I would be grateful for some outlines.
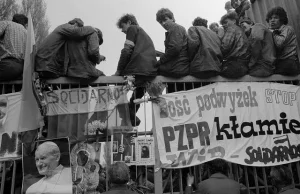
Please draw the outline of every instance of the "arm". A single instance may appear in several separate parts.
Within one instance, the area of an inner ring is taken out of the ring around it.
[[[88,45],[88,56],[90,60],[91,61],[96,64],[99,64],[100,62],[99,45],[99,41],[98,36],[96,32],[94,32],[94,33],[90,35],[87,37]]]
[[[234,28],[230,27],[229,26],[223,37],[221,45],[221,51],[224,57],[225,55],[226,57],[226,55],[232,48],[234,42],[235,32]]]
[[[158,62],[158,64],[163,64],[171,60],[177,56],[179,55],[181,49],[184,44],[184,36],[186,32],[185,31],[183,32],[180,28],[176,28],[176,29],[170,32],[169,33],[170,41],[166,48],[166,51],[164,55],[160,57],[160,59]]]
[[[277,48],[281,49],[286,46],[286,45],[290,40],[295,33],[294,32],[292,28],[286,26],[282,31],[276,30],[273,31],[273,36],[274,42]]]
[[[90,26],[78,27],[67,23],[60,26],[56,29],[58,33],[68,37],[72,39],[76,39],[89,35],[97,31],[92,27]]]
[[[195,27],[190,27],[188,30],[188,55],[191,62],[195,56],[195,55],[198,51],[200,44],[200,39],[196,31],[198,29]]]
[[[137,27],[130,26],[127,31],[126,36],[126,40],[124,46],[124,48],[122,49],[120,58],[118,64],[117,71],[115,75],[121,75],[123,70],[124,70],[129,62],[133,51],[135,46],[135,37],[138,31]]]

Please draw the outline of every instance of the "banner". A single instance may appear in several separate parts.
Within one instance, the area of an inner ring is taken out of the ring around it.
[[[136,165],[155,165],[155,155],[154,142],[154,138],[152,137],[139,137],[135,139],[136,149]]]
[[[36,144],[36,149],[32,149],[32,142],[28,143],[23,143],[22,149],[23,175],[23,182],[22,193],[25,194],[48,193],[55,193],[72,194],[72,174],[70,162],[70,146],[68,138],[61,138],[57,139],[51,139],[40,141],[33,142]]]
[[[271,83],[258,83],[254,82],[248,83],[234,82],[232,83],[217,83],[196,89],[163,95],[158,99],[158,103],[154,103],[153,107],[158,146],[161,163],[163,168],[179,168],[197,165],[218,158],[222,158],[230,162],[252,166],[271,166],[299,161],[300,157],[300,149],[299,86]]]
[[[47,114],[48,118],[48,134],[47,138],[53,138],[66,136],[70,137],[70,141],[73,142],[79,140],[85,140],[87,135],[88,136],[99,134],[106,134],[107,130],[110,133],[112,129],[118,129],[127,131],[131,131],[132,129],[129,116],[128,101],[126,96],[127,92],[123,90],[122,86],[106,86],[102,87],[97,87],[79,88],[59,90],[55,90],[44,93],[48,108]]]
[[[21,149],[19,149],[18,128],[18,122],[20,117],[20,113],[21,101],[22,97],[20,92],[15,92],[17,93],[12,93],[8,94],[0,95],[0,146],[0,161],[5,160],[22,157],[21,156]]]

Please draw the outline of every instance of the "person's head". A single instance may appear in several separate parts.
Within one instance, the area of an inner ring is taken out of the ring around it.
[[[96,28],[95,27],[98,37],[99,41],[99,45],[102,45],[103,43],[103,35],[100,29]]]
[[[239,7],[241,3],[240,0],[231,0],[231,4],[232,8],[234,8],[235,9]]]
[[[209,25],[209,29],[215,32],[216,33],[218,33],[219,24],[215,22],[214,22]]]
[[[281,166],[275,166],[271,168],[270,175],[272,185],[276,187],[277,188],[281,188],[292,184],[293,182],[292,178],[293,176],[291,171],[288,167],[284,165],[279,165]]]
[[[128,29],[130,26],[131,25],[138,25],[138,23],[136,17],[132,14],[126,14],[124,15],[120,18],[119,19],[117,23],[117,27],[122,30],[122,33],[123,31],[126,35]]]
[[[220,173],[225,174],[223,175],[227,175],[229,170],[229,168],[228,164],[225,160],[221,159],[217,159],[213,160],[207,163],[209,169],[211,174]]]
[[[238,20],[238,14],[237,16],[236,12],[233,12],[226,14],[223,16],[222,17],[220,21],[221,25],[226,29],[229,26],[236,24],[236,23]]]
[[[130,174],[129,167],[123,162],[116,162],[109,167],[108,172],[108,177],[111,183],[116,184],[126,184],[130,179]]]
[[[244,17],[240,19],[239,24],[243,30],[247,33],[250,31],[251,31],[251,29],[254,23],[249,17]]]
[[[168,31],[173,23],[175,22],[175,19],[173,14],[169,9],[165,8],[161,8],[156,14],[156,18],[157,22],[159,22],[164,29]]]
[[[225,7],[224,7],[227,12],[228,12],[232,9],[233,9],[231,5],[231,1],[228,1],[225,3]]]
[[[267,12],[266,21],[267,21],[271,29],[277,29],[284,25],[288,24],[288,19],[286,11],[281,7],[276,7]]]
[[[69,24],[78,26],[79,27],[83,27],[84,26],[84,22],[79,18],[75,18],[67,23],[69,23]]]
[[[207,28],[208,27],[207,24],[208,21],[207,20],[200,17],[196,17],[198,18],[195,18],[192,24],[194,26],[203,26]]]
[[[40,175],[50,176],[59,164],[60,156],[60,152],[59,148],[54,142],[48,141],[39,145],[35,152],[35,160],[36,166]]]
[[[22,25],[26,28],[27,28],[28,20],[28,18],[23,14],[15,14],[13,17],[12,21],[14,22]]]
[[[80,166],[85,166],[88,161],[89,157],[89,153],[88,152],[84,150],[80,150],[77,154],[77,164]]]

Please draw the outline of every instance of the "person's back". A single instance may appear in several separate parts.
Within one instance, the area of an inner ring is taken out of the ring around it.
[[[6,80],[4,81],[11,80],[21,78],[23,71],[25,53],[26,45],[27,31],[24,26],[15,22],[9,21],[0,21],[0,81]]]
[[[198,184],[198,188],[197,193],[214,194],[240,194],[240,184],[237,182],[220,173],[215,173],[208,179],[203,181]]]
[[[188,33],[188,50],[190,58],[190,74],[195,77],[204,78],[208,78],[219,74],[222,60],[222,54],[220,48],[221,43],[219,38],[218,38],[216,33],[202,26],[194,26],[189,28]]]
[[[69,58],[69,63],[67,69],[67,76],[70,77],[74,77],[86,79],[94,79],[104,75],[102,71],[96,69],[96,64],[100,64],[99,44],[99,40],[98,36],[96,32],[94,32],[94,33],[81,40],[69,40],[66,42]]]
[[[37,72],[40,72],[42,77],[56,78],[61,76],[65,76],[67,71],[68,63],[67,48],[65,47],[65,43],[67,39],[80,39],[95,32],[94,28],[89,26],[81,27],[76,26],[78,25],[74,25],[67,23],[56,27],[53,32],[48,35],[43,42],[39,45],[36,56],[36,60],[35,67]]]

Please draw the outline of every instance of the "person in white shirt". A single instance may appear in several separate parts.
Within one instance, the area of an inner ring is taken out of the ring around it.
[[[72,194],[72,177],[71,168],[62,166],[59,162],[60,158],[60,151],[58,146],[53,142],[49,141],[43,143],[39,145],[35,153],[35,158],[36,166],[38,170],[39,174],[44,175],[44,177],[37,182],[32,185],[26,190],[26,194],[40,194],[44,193],[51,194]]]

